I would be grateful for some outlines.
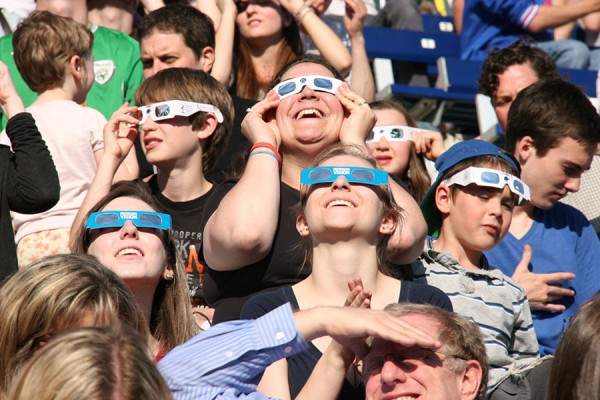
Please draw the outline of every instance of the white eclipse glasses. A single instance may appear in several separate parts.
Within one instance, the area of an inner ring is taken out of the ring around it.
[[[366,143],[378,142],[383,136],[389,141],[412,141],[417,133],[424,132],[427,131],[422,129],[406,126],[375,126],[366,139]]]
[[[508,173],[494,169],[474,167],[470,167],[439,183],[449,186],[455,185],[466,186],[473,183],[479,186],[496,188],[501,189],[507,185],[512,192],[519,196],[519,203],[524,199],[530,201],[530,190],[527,184],[518,178]]]
[[[338,88],[342,85],[342,81],[332,77],[316,75],[311,75],[309,76],[305,76],[289,79],[281,82],[274,87],[273,90],[280,95],[281,99],[294,94],[300,93],[306,85],[307,86],[316,91],[322,91],[334,94],[336,93]]]
[[[213,105],[179,100],[170,100],[168,101],[160,102],[138,107],[139,111],[141,112],[140,125],[144,123],[149,116],[154,121],[159,121],[173,118],[179,116],[188,117],[198,112],[206,112],[215,114],[216,118],[219,123],[223,123],[223,116],[219,109]]]

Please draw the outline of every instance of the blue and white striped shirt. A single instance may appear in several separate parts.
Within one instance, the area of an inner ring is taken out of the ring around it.
[[[269,397],[255,390],[266,367],[278,360],[305,350],[308,346],[297,330],[291,307],[288,303],[255,320],[232,321],[224,322],[213,327],[172,350],[159,362],[158,367],[168,386],[175,400],[192,399],[196,400],[209,399],[268,399]]]

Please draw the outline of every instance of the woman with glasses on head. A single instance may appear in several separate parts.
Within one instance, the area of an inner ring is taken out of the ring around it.
[[[339,142],[365,147],[364,141],[374,124],[374,114],[362,98],[350,90],[334,69],[318,57],[306,56],[286,66],[279,74],[274,86],[265,99],[252,107],[241,127],[253,145],[244,172],[237,182],[228,182],[218,187],[207,203],[203,216],[204,223],[203,246],[207,269],[204,282],[205,296],[215,307],[215,321],[221,321],[239,318],[240,310],[247,299],[255,293],[298,282],[310,274],[310,268],[301,269],[302,257],[295,249],[301,238],[295,228],[296,214],[291,210],[300,197],[300,170],[313,166],[315,157],[324,149]],[[397,184],[391,183],[395,201],[403,208],[403,229],[396,232],[390,241],[390,249],[394,250],[393,262],[408,263],[416,258],[422,249],[426,226],[417,204],[411,196]]]
[[[331,306],[344,304],[382,309],[388,304],[398,302],[430,303],[452,310],[449,298],[438,289],[429,286],[400,281],[391,277],[387,245],[394,232],[402,229],[403,220],[400,207],[393,202],[390,192],[388,175],[385,171],[374,169],[376,165],[366,149],[352,145],[337,144],[328,148],[317,157],[314,168],[303,170],[301,174],[301,197],[299,214],[296,221],[296,228],[302,238],[306,265],[312,268],[310,275],[299,283],[255,296],[246,303],[242,312],[242,318],[256,318],[289,301],[295,309],[308,309],[319,306]],[[259,388],[269,396],[281,398],[302,398],[301,391],[318,360],[331,342],[331,338],[325,337],[313,341],[308,350],[281,361],[268,368]],[[364,388],[360,379],[346,381],[340,394],[339,399],[355,399],[364,398]]]
[[[148,191],[142,183],[130,182],[119,182],[112,187],[108,194],[92,207],[87,217],[79,227],[75,251],[96,256],[98,260],[116,273],[127,285],[131,290],[137,303],[142,311],[151,333],[156,342],[152,352],[156,362],[172,349],[185,342],[199,331],[192,315],[184,269],[177,261],[176,249],[170,233],[171,225],[170,215],[158,212],[159,208]]]

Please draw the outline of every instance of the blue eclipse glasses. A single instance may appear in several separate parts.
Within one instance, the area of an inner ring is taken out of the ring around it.
[[[294,94],[300,93],[306,85],[307,86],[316,91],[322,91],[335,94],[343,82],[332,77],[316,75],[311,75],[309,76],[304,76],[286,80],[276,85],[273,90],[280,95],[281,99]]]
[[[349,183],[358,183],[370,185],[384,185],[388,186],[388,174],[386,171],[368,168],[344,166],[323,166],[301,170],[301,184],[308,185],[322,183],[333,183],[339,176],[343,176]]]
[[[91,213],[87,221],[86,226],[87,229],[97,229],[113,227],[122,227],[127,221],[131,221],[136,227],[155,228],[155,229],[168,230],[172,228],[171,216],[169,214],[154,212],[125,210],[127,211],[104,211]]]
[[[530,191],[528,185],[518,178],[508,173],[494,169],[474,167],[470,167],[441,182],[443,184],[450,186],[456,184],[462,186],[467,186],[474,183],[479,186],[503,189],[507,184],[511,192],[519,196],[519,203],[524,199],[530,201]]]

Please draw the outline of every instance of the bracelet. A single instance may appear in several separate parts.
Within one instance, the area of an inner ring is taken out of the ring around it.
[[[295,15],[296,20],[298,25],[301,25],[304,18],[308,13],[313,12],[314,12],[314,10],[311,5],[304,4],[298,11]]]
[[[278,163],[279,165],[279,160],[275,154],[269,150],[265,149],[266,150],[256,150],[250,153],[251,154],[247,157],[249,158],[253,156],[253,155],[262,154],[267,154],[273,157]]]
[[[282,162],[282,158],[280,154],[276,148],[271,144],[267,142],[258,142],[251,147],[250,151],[251,155],[253,151],[259,148],[265,148],[271,151],[276,158],[277,158],[279,166],[281,166]]]

